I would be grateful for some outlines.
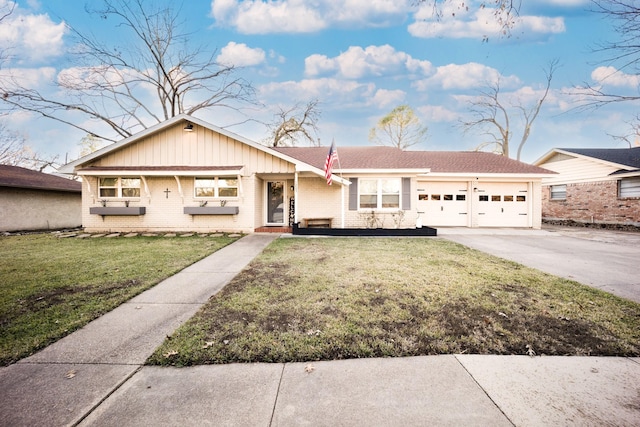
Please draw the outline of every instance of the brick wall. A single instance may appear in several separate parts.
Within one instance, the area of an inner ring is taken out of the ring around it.
[[[596,182],[569,184],[566,185],[566,200],[550,200],[550,186],[544,186],[542,192],[542,215],[544,219],[557,219],[572,220],[582,222],[611,223],[621,224],[640,223],[640,199],[618,199],[617,181],[600,181]]]

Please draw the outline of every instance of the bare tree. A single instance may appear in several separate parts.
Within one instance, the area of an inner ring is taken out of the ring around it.
[[[296,146],[301,138],[314,146],[319,146],[321,141],[317,138],[318,130],[317,123],[320,116],[320,112],[318,107],[319,101],[315,99],[304,104],[298,103],[287,109],[280,107],[275,116],[274,122],[267,125],[270,135],[266,140],[266,144],[274,147],[285,146]]]
[[[392,146],[400,149],[405,150],[411,146],[418,144],[426,140],[428,128],[423,126],[411,107],[407,105],[400,105],[392,110],[391,112],[379,120],[376,126],[369,131],[369,141],[377,145],[383,145]]]
[[[558,60],[553,60],[545,71],[546,79],[546,85],[539,99],[531,107],[520,104],[506,104],[501,100],[500,87],[499,81],[489,84],[487,88],[480,91],[480,95],[472,102],[470,107],[471,119],[462,121],[461,125],[465,132],[477,131],[489,138],[476,147],[478,151],[491,148],[493,152],[509,157],[513,133],[512,126],[512,119],[514,115],[520,116],[524,124],[521,137],[517,147],[516,159],[520,161],[522,150],[530,135],[534,123],[549,93],[554,73],[558,65]]]
[[[72,53],[72,60],[76,66],[59,75],[54,87],[66,95],[62,98],[47,95],[33,88],[22,86],[17,78],[0,82],[1,100],[9,107],[29,111],[66,124],[110,142],[129,135],[182,113],[192,114],[200,110],[215,107],[238,108],[239,104],[254,101],[254,90],[250,83],[236,76],[235,66],[216,63],[216,51],[208,52],[206,47],[189,45],[189,34],[180,32],[183,26],[179,20],[179,10],[153,6],[153,2],[142,0],[103,0],[103,8],[86,12],[105,20],[113,20],[120,34],[127,34],[125,46],[111,46],[77,30],[70,29],[79,43]],[[87,118],[106,126],[106,132],[88,128]],[[149,101],[149,93],[156,93]]]
[[[604,42],[594,49],[594,53],[599,53],[607,55],[601,63],[616,64],[616,69],[612,68],[611,76],[621,72],[625,72],[637,76],[640,72],[640,7],[636,2],[629,0],[592,0],[593,11],[601,14],[612,21],[614,30],[618,35],[618,39]],[[597,109],[609,105],[636,101],[640,100],[640,96],[637,92],[628,94],[610,92],[604,88],[601,81],[596,84],[585,83],[580,87],[576,87],[571,91],[571,95],[576,95],[580,101],[577,110]]]
[[[47,158],[33,151],[26,143],[25,137],[14,131],[8,129],[4,123],[0,123],[0,164],[6,165],[17,166],[40,171],[41,172],[48,167],[54,167],[59,166],[58,161],[58,156],[55,156]]]

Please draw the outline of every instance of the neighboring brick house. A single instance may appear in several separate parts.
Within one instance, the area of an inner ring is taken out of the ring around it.
[[[338,145],[338,159],[333,166],[332,185],[328,185],[323,168],[329,147],[270,148],[188,115],[179,115],[61,167],[60,172],[79,175],[83,178],[82,224],[87,231],[166,231],[227,232],[284,231],[295,225],[328,225],[332,228],[414,228],[421,221],[424,226],[501,227],[541,228],[541,181],[550,171],[490,153],[405,151],[389,147],[346,147]]]
[[[553,149],[533,164],[558,173],[543,179],[542,200],[542,215],[544,220],[570,220],[586,223],[621,224],[640,225],[640,147],[621,149],[577,149],[561,148]]]
[[[81,226],[81,183],[65,178],[14,166],[0,165],[0,231],[46,230],[51,229],[73,228]]]

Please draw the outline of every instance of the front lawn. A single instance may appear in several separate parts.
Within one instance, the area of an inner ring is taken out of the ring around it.
[[[57,238],[50,234],[0,237],[0,365],[8,365],[61,338],[187,266],[216,251],[237,239],[228,237],[154,237],[66,239]]]
[[[242,362],[283,362],[461,353],[503,354],[640,356],[640,305],[576,283],[553,276],[440,239],[411,239],[391,238],[357,239],[325,238],[321,239],[283,238],[275,241],[239,275],[164,343],[149,360],[149,364],[181,366],[203,364]]]

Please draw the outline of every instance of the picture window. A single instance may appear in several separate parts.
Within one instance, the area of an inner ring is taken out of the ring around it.
[[[398,209],[400,206],[401,179],[382,179],[361,179],[359,186],[359,209]]]

